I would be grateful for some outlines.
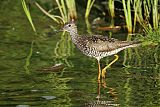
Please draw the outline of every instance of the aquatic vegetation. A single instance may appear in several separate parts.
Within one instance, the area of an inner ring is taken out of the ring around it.
[[[30,16],[30,12],[26,4],[25,0],[21,0],[22,5],[25,13],[31,25],[34,32],[36,32],[35,26],[34,26],[31,15]]]
[[[87,5],[85,15],[86,20],[88,18],[92,7],[95,1],[96,0],[88,0],[87,3]]]
[[[115,14],[114,9],[115,8],[114,4],[114,0],[110,0],[108,1],[109,3],[108,2],[109,12],[112,18],[114,18]]]
[[[30,66],[30,60],[32,56],[33,51],[34,39],[31,44],[30,51],[26,59],[25,63],[24,68],[26,72],[27,75],[28,73],[29,75],[30,71],[28,67]]]
[[[138,22],[142,27],[145,24],[150,24],[154,29],[158,28],[159,24],[160,16],[159,18],[160,13],[157,11],[159,11],[158,8],[158,0],[153,0],[155,1],[151,0],[120,0],[122,1],[118,0],[119,1],[114,0],[110,0],[105,3],[106,5],[107,3],[108,7],[109,15],[113,18],[115,13],[118,14],[118,12],[114,10],[119,9],[119,7],[117,8],[114,2],[117,2],[118,4],[122,4],[121,11],[123,11],[125,19],[126,24],[126,28],[127,28],[129,33],[135,32],[137,24]],[[101,10],[104,11],[106,10]]]
[[[158,12],[158,0],[153,0],[151,1],[152,3],[152,10],[153,14],[152,12],[153,17],[152,15],[153,19],[153,28],[156,28],[154,29],[158,28],[159,24],[159,20],[160,20],[159,16],[160,14]]]
[[[70,36],[69,35],[65,35],[65,32],[63,32],[61,36],[61,39],[58,41],[57,41],[54,51],[55,56],[53,57],[55,57],[54,60],[56,63],[65,63],[65,65],[67,65],[69,67],[73,65],[72,63],[67,60],[68,56],[72,56],[73,52],[72,54],[73,47],[70,41],[71,41]]]
[[[66,21],[67,19],[67,15],[66,8],[64,4],[64,0],[61,0],[61,4],[59,1],[60,0],[56,0],[56,2],[58,6],[62,19]]]
[[[137,36],[138,40],[142,41],[143,42],[142,45],[151,45],[149,44],[155,45],[159,45],[160,43],[159,37],[160,33],[159,23],[160,19],[160,13],[158,13],[158,0],[132,0],[118,0],[118,4],[119,2],[122,6],[122,8],[121,10],[124,14],[124,19],[121,19],[126,22],[126,26],[128,31],[128,33],[138,32],[136,31],[137,29],[135,28],[139,27],[145,32],[143,35],[138,34]],[[54,7],[58,10],[59,14],[58,16],[57,13],[52,14],[43,9],[36,1],[35,4],[44,14],[45,14],[52,19],[57,23],[63,23],[67,22],[72,19],[77,19],[77,15],[76,4],[80,2],[73,0],[55,0],[55,5],[57,5],[57,7]],[[91,9],[96,8],[93,6],[97,6],[98,3],[93,0],[89,0],[84,2],[88,4],[87,5],[85,8],[84,17],[86,22],[87,28],[88,33],[92,34],[91,28],[92,28],[90,23],[88,19],[89,15],[90,15]],[[114,25],[116,22],[115,17],[118,17],[114,15],[116,14],[120,14],[114,10],[117,8],[115,4],[115,0],[107,0],[105,3],[105,7],[107,4],[108,8],[109,14],[112,19],[112,22],[114,22],[114,24],[112,23],[109,25]],[[124,58],[123,65],[128,65],[130,64],[126,64],[128,59],[131,60],[132,58],[132,50],[128,49],[125,53]],[[32,26],[34,26],[33,25],[29,12],[29,9],[27,12],[27,7],[25,3],[23,3],[21,4],[25,6],[24,7],[27,17],[30,17],[29,19]],[[139,55],[138,50],[135,49],[136,55],[137,58],[138,56],[138,64],[139,64],[142,62],[139,60],[141,56]],[[64,41],[62,42],[58,42],[56,43],[60,43],[59,46],[64,45],[65,42]],[[131,40],[132,36],[129,36],[130,38],[129,40]],[[137,33],[143,33],[141,31]],[[20,0],[24,2],[26,1],[22,0]],[[65,52],[61,52],[63,53],[67,52],[63,50]],[[99,7],[102,5],[98,5]],[[103,12],[106,10],[102,10]],[[103,1],[98,1],[101,2]],[[70,48],[70,43],[69,46]],[[128,37],[127,38],[128,41]]]
[[[135,0],[135,3],[134,1],[135,6],[133,6],[136,18],[137,18],[137,20],[142,26],[150,24],[148,25],[152,26],[153,29],[157,29],[159,25],[159,21],[160,19],[159,15],[160,15],[158,12],[158,0],[145,0],[143,1],[139,0]],[[145,30],[145,27],[144,28]]]
[[[32,20],[32,17],[31,17],[29,9],[28,9],[26,4],[25,1],[26,0],[21,0],[22,5],[25,13],[31,25],[34,32],[36,32],[36,30]],[[31,44],[30,52],[29,53],[26,59],[25,63],[24,68],[26,72],[27,75],[28,73],[29,75],[30,71],[28,67],[30,66],[30,60],[32,56],[33,49],[34,39]]]
[[[91,58],[86,57],[77,50],[70,41],[69,35],[60,33],[55,33],[49,26],[53,25],[54,29],[60,30],[59,29],[58,23],[49,18],[41,12],[35,4],[33,0],[25,0],[30,12],[37,31],[37,36],[33,31],[29,22],[25,15],[21,4],[21,0],[14,2],[10,0],[1,0],[0,5],[1,3],[0,11],[1,15],[0,22],[0,30],[1,34],[0,51],[1,60],[0,64],[1,76],[0,81],[1,87],[0,106],[5,107],[3,106],[9,107],[13,106],[20,107],[36,106],[45,107],[67,107],[71,106],[75,107],[80,106],[95,106],[97,103],[106,106],[136,107],[158,107],[160,104],[159,100],[160,66],[160,56],[159,33],[159,27],[155,29],[153,28],[152,24],[145,23],[141,25],[149,25],[144,28],[138,25],[139,21],[136,21],[136,30],[140,28],[141,29],[135,32],[141,33],[141,35],[128,36],[127,40],[132,40],[137,37],[139,37],[144,41],[153,41],[153,45],[146,44],[142,47],[126,50],[126,61],[124,64],[131,67],[122,67],[122,65],[124,52],[119,53],[121,59],[111,67],[107,72],[107,76],[106,80],[107,86],[106,88],[98,87],[96,74],[97,74],[96,62]],[[51,0],[36,0],[48,13],[61,16],[55,1]],[[94,5],[101,0],[97,0],[92,7],[88,20],[91,21],[98,16],[103,20],[103,24],[110,27],[110,17],[103,16],[101,12],[97,12]],[[80,34],[86,32],[86,27],[84,22],[85,6],[78,4],[78,24]],[[42,68],[47,68],[53,65],[57,65],[57,63],[63,63],[65,68],[59,72],[51,72],[45,73],[38,70]],[[126,39],[127,33],[122,30],[119,33],[110,31],[104,32],[97,32],[100,33],[110,33],[112,37],[120,39]],[[109,57],[102,60],[102,67],[105,66],[105,61],[111,62],[109,61],[114,57]],[[55,4],[48,8],[46,4],[43,4],[39,1],[50,1],[48,5],[51,5],[53,1]],[[100,90],[102,97],[98,102],[96,98],[98,90]],[[75,3],[85,2],[87,5],[87,0],[79,0]],[[116,22],[117,12],[116,10],[115,25],[120,24]],[[24,69],[25,63],[29,71],[29,72]],[[125,22],[124,18],[117,20],[121,21]],[[143,33],[141,32],[145,29],[149,29]],[[31,44],[34,38],[35,42]],[[139,11],[138,6],[136,11]],[[61,19],[55,18],[59,21]],[[26,74],[30,72],[30,75]],[[121,11],[122,15],[123,11]],[[149,0],[142,0],[145,1]]]
[[[68,13],[67,17],[68,15],[68,20],[71,19],[77,19],[77,15],[76,6],[75,0],[66,0],[66,4],[68,9]]]
[[[107,0],[105,3],[105,5],[107,5],[109,13],[109,15],[113,18],[115,17],[115,13],[117,14],[118,12],[114,10],[117,9],[115,2],[117,2],[120,4],[122,4],[122,9],[121,9],[124,13],[126,25],[127,28],[129,33],[135,32],[137,24],[138,23],[142,26],[145,24],[150,24],[154,29],[158,28],[160,17],[159,19],[158,4],[158,0],[136,0],[117,0],[119,1],[113,0]],[[70,20],[71,19],[77,19],[77,15],[76,4],[80,3],[79,2],[74,0],[55,0],[55,2],[57,5],[58,6],[54,8],[58,8],[60,15],[51,14],[43,9],[36,1],[35,3],[41,11],[51,18],[57,23],[63,22],[64,23]],[[85,14],[84,16],[87,21],[91,10],[93,6],[94,3],[96,7],[99,6],[99,8],[102,6],[97,4],[99,3],[94,1],[96,0],[88,0],[84,2],[88,4],[87,5],[85,9]],[[25,12],[34,30],[34,27],[28,10],[27,12],[27,8],[25,5],[25,0],[21,0],[22,2],[23,7],[25,10]],[[104,12],[106,10],[100,10]],[[98,1],[101,2],[103,1]]]
[[[52,15],[46,11],[36,2],[35,3],[39,9],[49,17],[55,21],[55,22],[60,23],[62,21],[64,23],[71,19],[77,19],[77,15],[76,6],[75,0],[65,0],[67,1],[61,0],[62,1],[58,0],[55,0],[59,10],[61,16],[57,15]]]
[[[61,19],[61,22],[62,20],[64,24],[64,19],[61,17],[57,15],[52,15],[50,14],[46,11],[36,2],[35,1],[36,6],[45,14],[56,22],[59,23],[59,20],[57,19]]]
[[[139,40],[143,41],[143,44],[141,44],[145,46],[146,45],[151,45],[149,44],[156,45],[160,45],[160,27],[159,27],[156,29],[151,28],[149,27],[145,27],[145,31],[144,29],[145,33],[146,36],[139,35],[141,36],[137,37],[139,38]]]
[[[130,32],[131,34],[132,30],[132,22],[131,9],[131,1],[129,0],[127,0],[127,2],[126,4],[126,0],[122,0],[123,6],[125,17],[127,28],[129,33]]]

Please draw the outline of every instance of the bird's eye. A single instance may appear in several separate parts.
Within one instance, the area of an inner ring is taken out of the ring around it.
[[[71,27],[70,23],[68,26]]]

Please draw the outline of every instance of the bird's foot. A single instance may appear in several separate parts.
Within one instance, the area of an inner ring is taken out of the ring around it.
[[[98,94],[99,95],[95,98],[98,100],[100,99],[100,95]]]

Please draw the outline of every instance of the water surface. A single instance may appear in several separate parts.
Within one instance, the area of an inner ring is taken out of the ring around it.
[[[78,50],[75,47],[72,43],[68,34],[58,33],[53,32],[61,27],[59,26],[51,20],[43,15],[40,11],[37,12],[34,8],[32,12],[34,22],[38,33],[36,34],[32,31],[31,27],[22,9],[20,2],[12,3],[7,0],[0,2],[2,6],[7,8],[0,8],[0,61],[0,76],[1,74],[0,83],[0,106],[5,107],[76,107],[91,107],[91,105],[101,104],[111,107],[119,106],[122,107],[156,107],[160,106],[160,100],[159,93],[160,95],[159,64],[155,61],[159,54],[153,47],[139,47],[135,49],[127,50],[119,53],[120,58],[107,72],[106,78],[107,88],[101,88],[101,98],[98,102],[96,98],[98,89],[97,78],[97,61],[84,55]],[[64,66],[55,72],[47,73],[41,70],[53,66],[56,64],[61,64]],[[33,47],[33,51],[27,71],[24,67],[26,64],[26,59],[30,52],[31,44],[34,39]],[[101,66],[104,67],[109,61],[113,60],[113,55],[112,57],[104,58],[101,62]],[[127,37],[120,33],[112,35],[121,39],[123,39]],[[124,62],[126,57],[126,65],[130,65],[132,67],[124,67],[122,63]],[[81,27],[79,33],[87,31]],[[53,29],[49,28],[53,25]],[[87,25],[83,24],[84,28]],[[79,22],[79,24],[85,22]]]

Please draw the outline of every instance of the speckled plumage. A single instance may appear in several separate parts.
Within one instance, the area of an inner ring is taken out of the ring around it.
[[[135,47],[139,45],[140,44],[139,42],[131,41],[120,41],[116,39],[112,38],[104,37],[106,36],[96,35],[91,36],[83,35],[79,35],[77,31],[77,27],[74,22],[75,21],[71,21],[67,23],[66,23],[61,30],[61,31],[65,31],[69,32],[73,43],[75,44],[78,49],[82,51],[82,53],[86,55],[97,59],[98,67],[98,79],[97,77],[98,83],[98,88],[101,84],[104,87],[106,87],[105,78],[106,70],[114,63],[118,60],[119,56],[117,55],[116,54],[122,50],[127,49],[125,48]],[[114,57],[116,58],[105,67],[101,70],[100,63],[100,59],[107,56],[111,56],[112,55],[116,56]],[[98,89],[98,96],[96,98],[100,99],[100,89],[99,87]],[[102,79],[101,78],[102,76]],[[102,81],[102,84],[101,82]]]
[[[94,35],[93,36],[79,35],[77,32],[77,27],[74,22],[75,21],[71,21],[67,23],[66,23],[62,29],[63,30],[69,32],[72,40],[74,44],[75,44],[77,48],[81,50],[85,55],[96,58],[98,60],[99,60],[104,57],[113,55],[117,53],[122,50],[127,49],[125,48],[135,47],[139,45],[139,42],[131,41],[120,41],[116,39],[112,38],[104,37],[106,36]]]

